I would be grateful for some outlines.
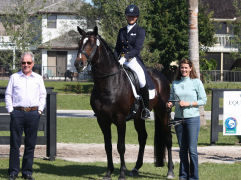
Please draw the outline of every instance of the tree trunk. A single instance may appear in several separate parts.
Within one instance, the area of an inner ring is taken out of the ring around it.
[[[199,60],[199,50],[198,31],[198,0],[189,0],[189,22],[189,57],[190,59],[193,63],[197,74],[199,79],[200,79]],[[200,117],[200,122],[201,126],[204,125],[206,125],[206,121],[204,111],[203,105],[199,107]]]

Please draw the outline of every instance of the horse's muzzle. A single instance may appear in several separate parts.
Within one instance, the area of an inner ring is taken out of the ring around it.
[[[86,65],[85,64],[83,61],[79,60],[75,60],[75,61],[74,65],[78,73],[79,73],[84,70]]]

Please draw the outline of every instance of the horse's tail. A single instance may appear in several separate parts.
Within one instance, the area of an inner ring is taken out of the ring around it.
[[[160,118],[154,110],[155,127],[154,147],[154,151],[155,165],[157,167],[163,167],[164,165],[165,155],[166,143],[165,145],[166,135],[164,125]]]

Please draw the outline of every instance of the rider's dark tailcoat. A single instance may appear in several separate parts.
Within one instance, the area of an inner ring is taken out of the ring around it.
[[[140,27],[136,24],[127,34],[127,27],[121,28],[119,31],[116,45],[114,53],[117,59],[118,58],[119,60],[119,56],[123,56],[128,60],[126,61],[130,61],[133,59],[132,58],[136,57],[137,61],[140,65],[144,71],[146,79],[149,89],[153,89],[156,87],[155,86],[152,80],[146,70],[146,68],[140,56],[140,52],[142,48],[145,38],[145,34],[146,34],[144,29]]]

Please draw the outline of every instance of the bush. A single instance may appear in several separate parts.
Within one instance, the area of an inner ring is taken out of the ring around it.
[[[205,88],[206,95],[207,94],[211,94],[212,92],[211,88],[212,89],[218,88],[218,86],[216,85],[212,85],[210,84],[209,86]]]
[[[74,86],[71,85],[69,86],[64,87],[64,91],[66,94],[72,92]]]
[[[80,94],[84,92],[83,86],[79,83],[78,82],[74,89],[78,95],[79,94]]]
[[[93,89],[93,86],[90,86],[88,89],[88,93],[91,94]]]

